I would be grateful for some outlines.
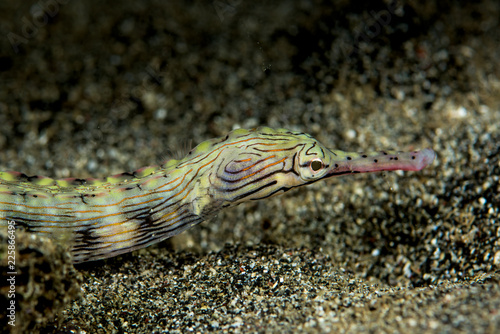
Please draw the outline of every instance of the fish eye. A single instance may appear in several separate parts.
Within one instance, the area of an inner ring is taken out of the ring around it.
[[[310,167],[313,172],[316,172],[323,168],[323,162],[319,159],[315,159],[310,162]]]

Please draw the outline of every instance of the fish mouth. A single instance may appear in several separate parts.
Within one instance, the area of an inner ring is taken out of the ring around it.
[[[422,169],[423,168],[430,164],[435,160],[436,156],[436,152],[433,150],[429,148],[424,148],[426,149],[422,149],[420,152],[422,155],[421,161],[423,165]]]

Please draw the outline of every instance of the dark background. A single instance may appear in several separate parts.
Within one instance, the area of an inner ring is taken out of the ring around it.
[[[420,173],[388,173],[350,176],[301,189],[270,200],[242,205],[156,247],[81,267],[83,296],[71,304],[51,305],[59,316],[42,320],[46,332],[57,329],[83,329],[88,332],[174,330],[293,331],[367,330],[402,331],[409,329],[448,332],[454,330],[486,332],[500,325],[498,277],[500,262],[499,232],[500,116],[499,108],[500,6],[495,0],[472,4],[465,1],[331,1],[182,1],[60,1],[1,1],[0,10],[0,169],[58,177],[101,177],[150,165],[183,153],[188,145],[222,135],[237,127],[250,128],[261,125],[289,128],[310,133],[331,148],[357,151],[388,149],[412,150],[431,146],[439,155],[435,163]]]

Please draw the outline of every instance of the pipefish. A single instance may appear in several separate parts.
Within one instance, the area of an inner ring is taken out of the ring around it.
[[[194,148],[182,160],[170,160],[161,165],[142,168],[133,172],[120,174],[101,179],[56,179],[40,176],[30,176],[17,172],[0,172],[0,226],[7,226],[7,222],[12,220],[30,232],[48,236],[68,245],[75,263],[104,259],[145,247],[171,237],[214,216],[221,210],[247,201],[265,199],[285,192],[296,187],[310,184],[327,178],[348,174],[394,170],[419,171],[434,161],[435,154],[432,149],[409,152],[387,151],[362,153],[346,152],[327,148],[308,134],[282,129],[260,128],[251,130],[237,129],[224,137],[205,141]]]

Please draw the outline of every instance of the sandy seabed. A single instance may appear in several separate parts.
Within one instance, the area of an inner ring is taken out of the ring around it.
[[[56,177],[102,177],[162,162],[189,144],[224,135],[235,128],[282,127],[309,133],[329,147],[351,151],[432,148],[437,152],[437,161],[421,172],[401,172],[347,176],[297,189],[282,196],[238,206],[220,213],[217,217],[159,245],[103,261],[73,266],[64,247],[21,231],[17,234],[16,327],[1,326],[19,332],[145,333],[158,332],[358,332],[495,333],[500,326],[500,213],[500,70],[500,4],[495,1],[468,2],[362,1],[282,1],[270,5],[263,1],[149,1],[133,2],[44,0],[36,2],[1,1],[0,7],[0,169]],[[2,233],[2,306],[7,304],[7,239]]]

